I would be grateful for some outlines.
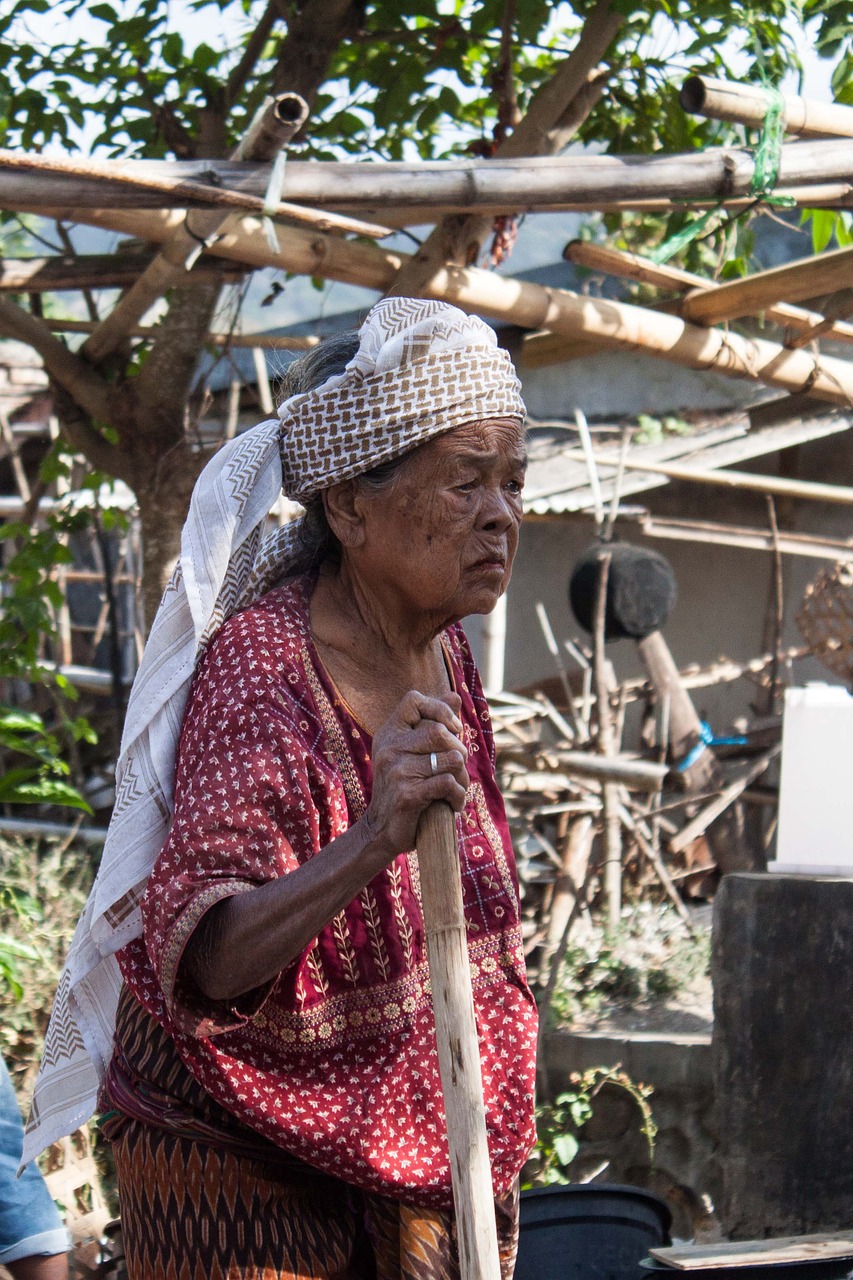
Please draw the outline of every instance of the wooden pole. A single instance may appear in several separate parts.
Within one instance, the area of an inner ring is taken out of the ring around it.
[[[6,257],[0,263],[0,292],[17,292],[36,293],[108,288],[128,288],[150,264],[153,257],[152,252],[136,253],[112,253],[70,256],[61,255],[15,259]],[[238,282],[245,277],[245,269],[210,260],[205,254],[184,283],[215,279],[225,282]]]
[[[483,1101],[481,1062],[474,1010],[454,812],[441,802],[432,804],[421,817],[416,837],[441,1082],[446,1117],[460,1264],[461,1280],[501,1280],[497,1239],[493,1189]]]
[[[605,624],[608,582],[612,553],[603,546],[598,557],[599,573],[595,605],[593,674],[596,692],[598,724],[598,746],[601,754],[608,763],[616,753],[616,743],[610,701],[610,683],[607,678],[608,664],[605,653]],[[605,781],[602,786],[604,848],[605,852],[604,879],[608,926],[612,930],[618,926],[621,916],[622,845],[619,810],[620,787],[612,781]]]
[[[600,271],[666,289],[672,289],[682,293],[698,289],[708,290],[716,288],[715,283],[696,274],[665,264],[658,264],[643,256],[580,240],[574,240],[567,245],[563,255],[567,260],[591,270]],[[825,325],[821,330],[822,336],[845,342],[853,342],[853,325],[827,318],[818,313],[782,303],[763,308],[766,319],[795,331],[805,333]],[[749,278],[754,281],[760,278],[759,273]]]
[[[755,128],[762,126],[771,99],[764,88],[753,85],[745,85],[694,74],[683,83],[679,98],[682,108],[688,113],[712,119],[729,121]],[[819,102],[796,95],[782,94],[785,132],[807,138],[838,136],[853,138],[853,108],[841,104]]]
[[[84,345],[83,352],[93,362],[100,361],[117,348],[154,302],[166,293],[174,281],[182,277],[229,217],[227,212],[202,212],[195,216],[191,229],[185,217],[169,238],[161,252]],[[308,106],[298,94],[284,94],[265,103],[253,120],[246,135],[235,151],[234,158],[240,160],[269,160],[286,145],[308,118]]]
[[[629,469],[665,475],[672,479],[706,484],[736,489],[783,495],[790,497],[842,505],[853,505],[853,487],[825,484],[723,469],[712,470],[677,464],[626,460],[623,464]],[[617,460],[598,453],[596,459],[597,464],[615,468],[619,465]],[[576,457],[580,460],[581,454],[569,454]]]
[[[841,248],[723,283],[712,287],[694,291],[686,296],[681,305],[681,314],[690,321],[710,325],[761,312],[785,299],[792,302],[853,287],[853,248]]]
[[[289,161],[281,198],[318,209],[384,217],[384,210],[415,209],[420,218],[430,212],[510,212],[526,209],[598,208],[652,201],[666,208],[674,199],[715,203],[742,198],[753,203],[754,156],[748,149],[734,147],[647,156],[570,154],[521,158],[406,162],[360,161]],[[829,185],[849,191],[853,166],[853,141],[846,139],[786,143],[781,149],[777,191]],[[0,189],[5,206],[16,208],[104,208],[111,199],[103,180],[5,172]],[[125,174],[195,174],[197,180],[263,197],[270,171],[268,164],[246,165],[214,160],[201,162],[151,161],[113,161]],[[114,186],[116,208],[123,198],[133,209],[141,206],[129,187]]]
[[[533,330],[547,329],[573,339],[605,339],[615,348],[642,351],[678,364],[760,382],[791,392],[807,391],[811,397],[846,406],[853,403],[853,364],[836,358],[786,350],[778,344],[688,324],[684,320],[628,304],[594,299],[487,271],[444,264],[434,275],[421,295],[448,301],[464,310]],[[271,250],[259,220],[248,218],[233,221],[210,247],[211,254],[258,267],[271,267],[348,282],[386,292],[407,255],[365,242],[351,242],[318,233],[312,236],[295,227],[278,236],[278,253]],[[77,219],[163,243],[182,219],[177,212],[83,211]]]
[[[203,341],[205,345],[228,348],[306,351],[317,345],[322,340],[315,336],[282,336],[259,334],[208,333]],[[54,332],[89,334],[94,332],[97,323],[91,321],[45,318],[45,324]],[[160,336],[161,330],[156,326],[137,326],[124,336],[128,337],[153,340]]]
[[[109,203],[114,186],[132,186],[136,192],[135,207],[146,207],[144,193],[149,192],[156,198],[151,201],[150,207],[162,207],[164,196],[173,205],[205,208],[214,207],[252,212],[271,217],[282,218],[311,226],[324,231],[336,231],[381,238],[392,233],[388,228],[328,211],[320,212],[296,204],[279,201],[268,209],[263,197],[249,193],[167,176],[150,176],[139,172],[129,174],[104,162],[20,153],[0,149],[0,170],[32,172],[48,175],[52,179],[59,175],[92,180],[106,186],[101,201]]]

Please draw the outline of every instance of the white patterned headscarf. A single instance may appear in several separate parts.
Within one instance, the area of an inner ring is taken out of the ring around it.
[[[130,698],[117,769],[117,795],[100,869],[76,930],[55,999],[26,1134],[23,1163],[82,1124],[94,1113],[99,1084],[110,1061],[121,978],[115,953],[141,933],[140,904],[146,882],[167,835],[171,819],[176,748],[193,673],[206,644],[229,616],[256,600],[289,572],[301,551],[302,520],[293,521],[262,543],[265,521],[280,492],[303,504],[327,488],[370,470],[463,423],[494,417],[525,417],[519,384],[507,354],[498,348],[493,331],[481,321],[441,302],[391,297],[374,305],[359,332],[359,349],[342,374],[281,404],[278,418],[261,423],[222,447],[203,471],[196,486],[182,536],[181,555],[156,616]]]

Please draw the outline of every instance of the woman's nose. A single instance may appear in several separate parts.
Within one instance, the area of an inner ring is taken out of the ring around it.
[[[502,488],[497,488],[486,490],[480,514],[480,525],[483,529],[503,532],[510,528],[517,520],[517,514]]]

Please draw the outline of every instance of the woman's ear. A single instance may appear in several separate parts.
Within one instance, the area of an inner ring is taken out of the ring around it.
[[[351,550],[361,547],[365,538],[365,530],[362,506],[358,499],[356,488],[352,481],[345,481],[321,492],[328,524],[342,547]]]

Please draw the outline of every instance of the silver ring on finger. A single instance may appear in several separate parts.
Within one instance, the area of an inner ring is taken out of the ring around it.
[[[436,752],[432,751],[429,756],[430,768],[431,775],[433,776],[437,775],[439,771],[438,762],[438,758]]]

